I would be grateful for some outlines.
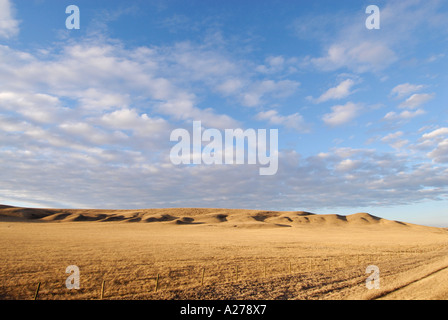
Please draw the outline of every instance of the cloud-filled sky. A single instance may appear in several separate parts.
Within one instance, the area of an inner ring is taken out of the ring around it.
[[[0,203],[25,206],[86,208],[220,207],[277,210],[307,210],[315,212],[348,214],[364,211],[387,218],[431,225],[448,226],[448,55],[448,5],[442,0],[378,1],[264,1],[100,0],[0,0]],[[277,174],[270,176],[259,176],[259,165],[174,165],[170,160],[170,133],[177,128],[192,130],[192,121],[200,121],[205,129],[278,129],[279,157]],[[380,29],[367,30],[365,9],[372,3],[380,8]],[[80,8],[80,29],[67,29],[65,8],[73,4]]]

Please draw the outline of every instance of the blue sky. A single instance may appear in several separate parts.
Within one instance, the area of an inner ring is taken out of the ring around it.
[[[217,207],[281,210],[307,210],[319,213],[349,214],[364,211],[386,218],[437,226],[448,226],[448,107],[447,79],[448,7],[445,1],[247,1],[124,1],[0,0],[0,202],[6,204],[47,207],[104,208]],[[255,165],[213,165],[175,166],[169,160],[171,132],[176,128],[191,129],[195,119],[207,128],[279,129],[279,170],[274,176],[260,176]],[[366,7],[372,3],[380,8],[380,30],[365,28]],[[80,30],[67,30],[65,7],[73,4],[80,8]]]

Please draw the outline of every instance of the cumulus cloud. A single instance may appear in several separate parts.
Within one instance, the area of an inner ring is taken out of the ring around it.
[[[423,109],[418,109],[414,111],[412,111],[406,110],[399,113],[392,111],[388,113],[384,116],[384,119],[389,121],[402,120],[409,120],[418,116],[422,115],[426,113]]]
[[[160,114],[166,115],[176,120],[202,120],[206,125],[221,127],[225,126],[230,127],[237,125],[237,121],[226,115],[217,113],[209,108],[201,108],[198,104],[196,94],[179,82],[178,75],[172,75],[165,71],[165,63],[175,64],[175,56],[181,60],[172,68],[181,68],[185,63],[185,57],[178,53],[172,53],[172,56],[164,57],[162,48],[159,52],[150,51],[145,59],[142,55],[142,48],[127,51],[119,45],[104,43],[92,43],[87,40],[76,45],[63,47],[62,53],[51,60],[40,60],[35,57],[26,57],[22,60],[20,54],[8,61],[13,68],[9,68],[0,78],[4,78],[5,88],[35,90],[45,90],[53,95],[73,97],[81,108],[83,114],[101,113],[101,111],[127,107],[132,103],[140,103],[142,110],[150,107]],[[196,73],[200,68],[200,64],[195,67],[189,65],[186,74],[190,75],[191,67]],[[149,101],[157,101],[147,105],[135,100],[135,97]],[[202,77],[219,70],[208,70],[203,72]],[[11,49],[3,49],[9,56]],[[187,61],[191,62],[191,56],[187,54]],[[46,76],[40,77],[43,72]],[[134,98],[130,99],[131,94]]]
[[[275,97],[280,98],[289,96],[295,92],[300,85],[300,83],[296,81],[290,80],[282,80],[278,81],[270,80],[261,80],[263,81],[256,82],[244,93],[242,95],[242,101],[243,105],[250,107],[260,106],[264,104],[263,97],[269,94]]]
[[[405,134],[401,131],[397,131],[399,132],[391,133],[382,138],[381,141],[387,143],[392,147],[396,149],[400,149],[402,148],[409,143],[409,140],[404,139],[400,138]]]
[[[395,96],[397,98],[402,98],[411,94],[424,88],[424,86],[422,85],[415,85],[413,84],[406,83],[398,85],[391,90],[391,95]]]
[[[284,126],[284,127],[293,129],[300,132],[309,132],[309,126],[305,122],[303,117],[299,113],[295,113],[287,116],[281,115],[275,110],[264,111],[260,112],[256,115],[256,119],[266,121],[271,124],[276,125]]]
[[[423,134],[422,138],[423,137],[425,139],[430,139],[446,135],[448,135],[448,127],[441,127],[443,128],[439,128],[428,133]]]
[[[241,79],[235,78],[231,78],[223,81],[221,84],[217,85],[217,90],[221,93],[225,95],[225,96],[234,94],[240,92],[241,90],[245,85],[244,81]]]
[[[202,45],[196,45],[187,41],[186,42],[177,43],[173,47],[165,49],[166,55],[167,53],[166,62],[170,63],[170,72],[177,73],[178,78],[186,80],[206,81],[212,84],[216,79],[236,74],[239,74],[239,64],[235,61],[233,61],[227,57],[225,53],[218,50],[209,49],[206,44]]]
[[[398,106],[401,108],[404,108],[415,109],[419,107],[432,99],[433,99],[434,95],[432,94],[414,94],[411,96]]]
[[[322,119],[327,125],[332,126],[338,126],[343,125],[348,123],[357,117],[360,112],[361,108],[359,105],[352,102],[349,102],[344,105],[337,105],[332,107],[332,112],[323,115]]]
[[[433,162],[438,163],[445,164],[443,163],[448,163],[448,139],[446,138],[448,135],[448,127],[442,127],[429,132],[423,134],[420,140],[421,142],[415,147],[425,150],[432,150],[426,154]]]
[[[201,109],[195,106],[194,99],[190,98],[186,96],[181,97],[161,103],[157,106],[157,111],[162,114],[169,115],[176,120],[202,121],[206,126],[221,129],[230,128],[234,128],[238,126],[239,122],[228,115],[222,114],[217,114],[214,109],[210,108],[205,109]]]
[[[448,139],[444,139],[444,140],[438,143],[436,148],[430,152],[428,153],[428,157],[430,157],[434,162],[439,163],[448,163]]]
[[[103,115],[98,123],[102,123],[106,126],[116,130],[129,130],[133,131],[137,134],[146,137],[151,135],[158,134],[159,132],[167,130],[168,128],[166,120],[159,118],[151,118],[146,114],[140,114],[134,109],[129,109],[126,108],[118,110]]]
[[[403,109],[409,109],[396,113],[398,112],[393,111],[389,112],[384,116],[384,120],[391,121],[407,121],[411,119],[426,114],[425,110],[421,107],[426,103],[434,98],[435,94],[425,94],[414,93],[408,98],[399,105],[398,108]],[[397,97],[401,97],[405,95],[409,94],[422,88],[422,86],[418,86],[405,84],[395,87],[392,91],[392,93],[397,95]]]
[[[355,44],[350,42],[331,45],[327,51],[325,56],[311,59],[311,63],[321,69],[329,71],[345,68],[360,73],[371,71],[378,71],[384,69],[397,60],[396,54],[386,45],[380,42],[363,42]]]
[[[437,0],[430,0],[426,1],[417,0],[413,1],[389,1],[381,7],[381,30],[387,30],[387,33],[381,32],[368,32],[359,17],[361,12],[357,10],[356,15],[335,14],[331,15],[327,14],[310,17],[296,21],[294,28],[301,38],[308,38],[321,39],[323,52],[320,56],[306,57],[305,62],[325,71],[332,71],[344,68],[357,73],[363,73],[367,72],[380,73],[401,59],[399,53],[413,48],[416,42],[415,37],[416,31],[426,30],[426,32],[440,32],[443,27],[443,22],[446,18],[441,2]]]
[[[336,99],[340,99],[344,98],[348,96],[352,93],[351,89],[355,83],[352,79],[348,79],[343,81],[335,87],[329,89],[318,98],[315,101],[318,103],[324,102],[330,100]]]
[[[289,64],[290,61],[288,61],[282,56],[271,56],[267,58],[266,59],[265,63],[266,64],[257,66],[255,70],[258,72],[266,74],[270,74],[279,72],[283,71],[285,67]]]
[[[80,93],[78,98],[79,102],[81,108],[89,110],[91,112],[103,112],[115,108],[121,108],[129,106],[131,103],[131,99],[129,94],[123,93],[111,92],[104,89],[100,90],[99,88],[88,88]]]
[[[19,21],[14,18],[13,13],[13,8],[11,2],[8,0],[0,0],[0,38],[7,39],[16,36],[19,32]]]
[[[261,182],[253,177],[258,174],[258,167],[245,165],[223,166],[200,166],[178,167],[167,163],[159,164],[131,152],[120,155],[95,149],[83,155],[72,152],[54,152],[50,148],[45,156],[35,149],[8,150],[0,149],[0,164],[11,169],[4,172],[0,191],[5,198],[23,202],[38,198],[40,204],[49,206],[98,207],[99,200],[104,208],[179,207],[207,206],[212,207],[228,207],[229,203],[242,208],[295,210],[305,208],[340,207],[344,206],[351,207],[355,203],[359,206],[408,204],[424,199],[437,199],[446,193],[446,173],[444,169],[415,163],[407,156],[401,156],[394,153],[380,153],[374,150],[344,148],[328,150],[328,157],[309,156],[305,158],[293,151],[282,151],[279,155],[279,169],[276,175],[263,178]],[[39,165],[46,170],[36,170],[35,162],[40,154]],[[23,183],[27,188],[16,189],[17,183]],[[178,181],[188,181],[188,188]],[[428,189],[428,193],[422,194],[421,189]]]
[[[63,107],[58,97],[52,96],[47,94],[37,93],[34,94],[19,92],[4,91],[0,93],[0,110],[11,113],[17,113],[31,121],[42,123],[51,123],[61,120],[64,114],[67,114],[67,108]]]
[[[101,128],[99,128],[85,122],[65,122],[59,125],[60,131],[79,141],[85,145],[92,145],[96,146],[111,145],[116,145],[118,146],[123,145],[128,142],[129,138],[126,134],[121,131],[116,131],[110,132]]]
[[[356,161],[349,159],[344,159],[335,165],[335,169],[338,171],[350,171],[355,169],[359,167],[360,165],[360,161]]]

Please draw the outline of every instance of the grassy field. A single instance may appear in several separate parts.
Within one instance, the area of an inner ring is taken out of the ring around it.
[[[60,210],[24,209],[2,206],[0,210],[0,299],[33,299],[37,285],[40,281],[39,299],[99,299],[104,280],[104,299],[355,299],[448,299],[448,288],[444,284],[448,278],[448,233],[447,229],[426,227],[381,219],[364,213],[346,216],[328,215],[316,215],[304,212],[281,212],[214,209],[162,209],[117,211],[87,210]],[[80,268],[80,290],[70,290],[65,287],[66,269],[71,264]],[[380,289],[367,290],[366,284],[368,265],[377,265],[380,271]],[[159,278],[156,290],[157,274]]]

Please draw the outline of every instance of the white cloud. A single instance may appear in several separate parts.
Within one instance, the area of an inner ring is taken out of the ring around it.
[[[434,98],[434,94],[414,94],[405,101],[399,105],[400,108],[404,108],[415,109],[419,107]]]
[[[15,118],[10,116],[10,117],[0,114],[0,130],[8,134],[11,133],[15,133],[24,132],[28,130],[32,125],[26,121],[22,120],[19,120]]]
[[[240,92],[244,85],[244,83],[241,79],[235,78],[230,78],[232,79],[227,79],[217,86],[217,90],[223,94],[227,96],[228,95],[236,94],[236,93]]]
[[[428,153],[428,157],[432,158],[434,162],[439,163],[448,163],[448,139],[444,139],[443,141],[439,142],[436,148],[432,151]]]
[[[109,145],[114,144],[116,145],[125,144],[129,137],[121,131],[117,131],[111,132],[95,127],[94,126],[84,122],[65,122],[58,126],[63,132],[67,133],[70,137],[75,138],[85,144],[102,145]]]
[[[351,15],[347,14],[319,15],[303,19],[298,19],[295,28],[299,36],[321,40],[325,52],[319,57],[306,58],[305,63],[310,63],[320,69],[330,71],[345,68],[358,73],[370,72],[379,73],[401,59],[408,59],[401,53],[413,50],[420,40],[415,34],[425,32],[446,33],[444,22],[446,18],[446,13],[440,0],[389,1],[381,7],[381,31],[375,32],[370,32],[366,29],[358,10]]]
[[[392,140],[394,140],[403,136],[405,134],[401,131],[397,131],[399,132],[391,133],[381,139],[383,141],[388,142]]]
[[[318,98],[316,100],[317,103],[325,102],[326,101],[336,99],[340,99],[344,98],[348,96],[353,93],[350,91],[351,87],[356,83],[351,79],[343,80],[340,84],[335,87],[329,89]]]
[[[0,38],[8,39],[15,36],[19,33],[19,21],[13,18],[13,9],[10,0],[0,0]]]
[[[106,90],[101,90],[97,88],[90,88],[86,90],[79,93],[79,97],[80,107],[88,110],[91,112],[95,111],[100,112],[114,108],[123,108],[128,106],[132,103],[129,94],[110,92]]]
[[[285,66],[285,58],[282,56],[271,56],[267,58],[266,59],[266,64],[264,65],[260,65],[256,67],[256,71],[267,74],[279,72],[283,70]]]
[[[327,125],[334,126],[339,126],[347,123],[351,121],[358,116],[361,109],[361,107],[353,102],[349,102],[344,105],[337,105],[332,107],[332,112],[324,115],[322,119]]]
[[[448,139],[445,137],[448,136],[448,127],[443,127],[434,130],[430,132],[423,134],[421,139],[419,143],[415,145],[415,149],[423,151],[432,150],[426,154],[430,158],[436,163],[448,163]]]
[[[202,82],[212,87],[218,85],[222,79],[240,76],[242,71],[240,64],[237,59],[232,59],[230,53],[227,53],[225,50],[213,49],[207,43],[201,44],[195,44],[188,41],[184,41],[169,47],[158,49],[156,58],[160,60],[160,66],[165,68],[164,72],[172,78],[177,80],[181,83],[190,83],[194,81]]]
[[[441,136],[448,135],[448,129],[447,127],[444,127],[434,130],[431,132],[423,134],[422,138],[423,137],[425,139],[430,139],[435,138]]]
[[[415,85],[407,83],[402,84],[398,85],[391,90],[391,94],[397,97],[398,98],[403,98],[403,97],[420,90],[424,88],[424,86],[422,85]]]
[[[205,125],[219,127],[234,127],[238,122],[227,115],[218,113],[210,108],[201,108],[193,88],[189,86],[190,75],[195,72],[197,80],[209,81],[210,77],[229,72],[226,68],[231,62],[219,64],[219,56],[212,58],[212,53],[208,51],[201,56],[196,48],[197,59],[204,58],[203,62],[194,61],[191,45],[166,48],[155,48],[144,54],[147,50],[140,48],[133,50],[125,50],[120,44],[96,43],[85,40],[73,46],[69,45],[64,47],[60,55],[54,54],[52,60],[40,60],[33,57],[22,60],[19,55],[14,55],[5,49],[10,57],[9,65],[13,67],[0,74],[0,79],[4,77],[6,86],[11,86],[16,90],[20,89],[32,91],[38,87],[55,95],[73,97],[82,109],[83,115],[99,114],[101,111],[120,108],[126,108],[133,103],[141,104],[139,100],[156,101],[141,108],[152,108],[158,112],[175,120],[202,120]],[[286,91],[288,82],[280,82],[275,86],[279,92]],[[209,70],[210,64],[220,65]],[[176,50],[190,50],[185,54]],[[177,74],[172,74],[172,70],[178,70]],[[170,53],[167,57],[166,50]]]
[[[402,148],[409,143],[409,140],[403,139],[400,138],[405,134],[401,131],[397,131],[399,132],[391,133],[382,138],[381,141],[382,141],[389,144],[392,147],[396,149],[400,149]]]
[[[178,98],[169,100],[158,105],[157,111],[162,114],[169,115],[176,120],[202,121],[205,126],[214,128],[223,129],[238,127],[239,123],[238,121],[227,115],[223,114],[217,114],[213,108],[201,109],[195,107],[194,98],[189,95],[182,95]]]
[[[282,98],[289,96],[295,92],[300,85],[300,83],[296,81],[288,80],[282,80],[278,81],[270,80],[264,80],[254,83],[248,90],[248,91],[242,94],[242,102],[244,106],[253,107],[258,106],[264,104],[263,97],[269,94],[273,96],[273,97]]]
[[[397,113],[392,111],[386,114],[384,117],[385,120],[393,121],[396,120],[408,120],[424,114],[425,114],[425,111],[422,109],[418,109],[414,111],[405,110],[398,114]]]
[[[304,157],[293,151],[279,152],[279,172],[270,178],[268,184],[252,178],[258,174],[258,168],[244,165],[238,166],[202,166],[180,167],[148,161],[146,157],[133,153],[114,154],[95,149],[83,154],[71,152],[61,153],[49,148],[46,154],[39,153],[40,157],[33,153],[35,149],[0,149],[0,165],[9,169],[2,172],[2,196],[11,201],[28,201],[39,198],[39,205],[57,207],[70,205],[76,207],[98,207],[101,198],[101,207],[112,208],[131,208],[154,207],[227,207],[230,201],[235,207],[266,210],[267,202],[270,209],[296,210],[306,203],[308,208],[352,206],[366,206],[410,204],[426,199],[434,199],[446,195],[446,173],[443,168],[415,164],[415,159],[398,155],[394,152],[388,153],[360,149],[328,150],[327,156],[316,156]],[[36,162],[46,169],[36,171]],[[27,187],[15,192],[17,184]],[[188,181],[188,188],[177,182]],[[432,189],[429,193],[422,194],[421,190]],[[45,178],[46,184],[38,183]]]
[[[139,115],[135,109],[129,109],[125,108],[108,113],[103,115],[98,123],[102,123],[108,127],[117,130],[131,130],[137,134],[141,136],[146,137],[162,132],[168,129],[167,124],[165,120],[160,118],[156,119],[152,119],[146,114]]]
[[[295,113],[287,116],[281,115],[275,110],[267,110],[269,111],[260,112],[254,117],[258,120],[268,121],[268,123],[275,125],[279,125],[296,130],[300,132],[309,132],[309,127],[305,122],[303,118],[299,113]]]
[[[38,94],[23,93],[17,92],[5,91],[0,93],[0,110],[21,114],[24,118],[41,123],[52,123],[62,119],[63,115],[67,113],[67,108],[63,108],[58,98],[47,94],[37,93]]]
[[[349,159],[345,159],[335,165],[335,169],[338,171],[350,171],[355,169],[359,167],[361,163],[360,161],[356,161]]]
[[[347,68],[356,72],[361,73],[371,71],[378,71],[387,68],[392,63],[397,60],[397,58],[394,52],[384,44],[380,42],[369,42],[355,43],[348,42],[331,45],[325,56],[318,58],[312,58],[310,62],[319,68],[327,71],[331,71],[343,68]]]

